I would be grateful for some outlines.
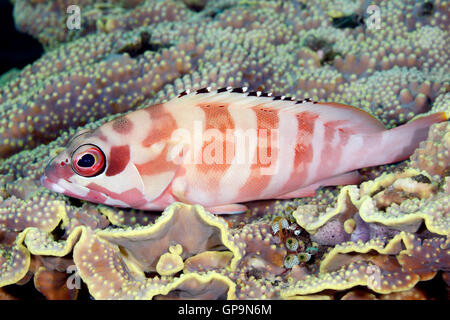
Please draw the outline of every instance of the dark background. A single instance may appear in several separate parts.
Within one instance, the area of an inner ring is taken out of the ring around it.
[[[42,55],[43,49],[39,42],[32,37],[16,30],[13,18],[13,5],[7,0],[0,0],[0,75],[13,68],[18,68],[20,69],[36,60]]]

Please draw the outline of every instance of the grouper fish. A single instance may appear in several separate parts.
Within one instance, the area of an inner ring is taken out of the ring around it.
[[[162,210],[175,201],[202,205],[215,214],[245,212],[247,208],[243,203],[254,200],[269,199],[284,199],[311,196],[322,186],[357,184],[360,180],[357,169],[396,162],[407,159],[425,138],[431,125],[448,119],[448,113],[440,112],[417,118],[401,126],[388,130],[374,117],[361,109],[343,104],[302,100],[260,92],[247,92],[246,88],[226,88],[215,90],[205,88],[191,92],[186,91],[168,102],[154,105],[126,114],[91,131],[81,131],[71,138],[63,151],[49,162],[41,179],[41,184],[51,190],[73,197],[105,205],[154,211]]]

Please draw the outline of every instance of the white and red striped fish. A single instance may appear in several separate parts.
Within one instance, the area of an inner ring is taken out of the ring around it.
[[[82,132],[73,137],[64,151],[50,162],[40,182],[46,187],[69,196],[107,205],[148,210],[162,210],[175,201],[203,205],[213,213],[237,213],[245,211],[246,207],[239,203],[260,199],[284,199],[314,195],[316,189],[322,186],[353,184],[360,182],[356,169],[395,162],[408,158],[426,136],[431,124],[447,120],[448,114],[442,112],[419,118],[396,128],[386,131],[381,123],[369,114],[355,107],[334,103],[320,103],[309,100],[296,101],[290,98],[258,92],[245,93],[245,88],[225,88],[213,91],[206,87],[191,93],[184,92],[170,101],[133,112],[107,123],[92,131]]]

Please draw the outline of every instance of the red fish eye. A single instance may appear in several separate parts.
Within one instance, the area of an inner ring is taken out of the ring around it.
[[[73,154],[72,159],[72,167],[75,172],[80,175],[84,177],[92,177],[100,174],[104,171],[106,164],[105,157],[102,151],[98,147],[91,145],[83,145],[78,148]]]

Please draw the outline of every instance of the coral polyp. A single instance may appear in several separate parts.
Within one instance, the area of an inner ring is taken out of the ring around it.
[[[379,24],[368,10],[368,1],[160,0],[110,1],[107,5],[90,0],[78,1],[82,17],[79,31],[67,29],[67,8],[73,2],[13,0],[16,28],[36,38],[46,50],[38,60],[0,77],[0,298],[74,299],[89,296],[95,299],[398,299],[448,299],[450,263],[450,125],[447,120],[433,125],[407,160],[359,169],[361,181],[322,187],[299,198],[267,199],[245,203],[249,210],[237,215],[218,215],[195,203],[174,203],[157,212],[101,205],[44,189],[40,180],[47,166],[77,133],[93,130],[114,119],[116,131],[127,130],[127,114],[203,88],[242,90],[242,86],[258,95],[305,101],[318,108],[312,101],[343,103],[368,112],[389,130],[420,117],[450,111],[449,7],[447,1],[370,1],[381,13]],[[69,288],[66,284],[76,272],[81,286]],[[350,150],[343,150],[342,159],[353,161]],[[154,147],[156,163],[163,144]],[[258,182],[268,183],[262,175]],[[357,155],[364,159],[368,151]],[[261,116],[262,123],[270,118]]]

